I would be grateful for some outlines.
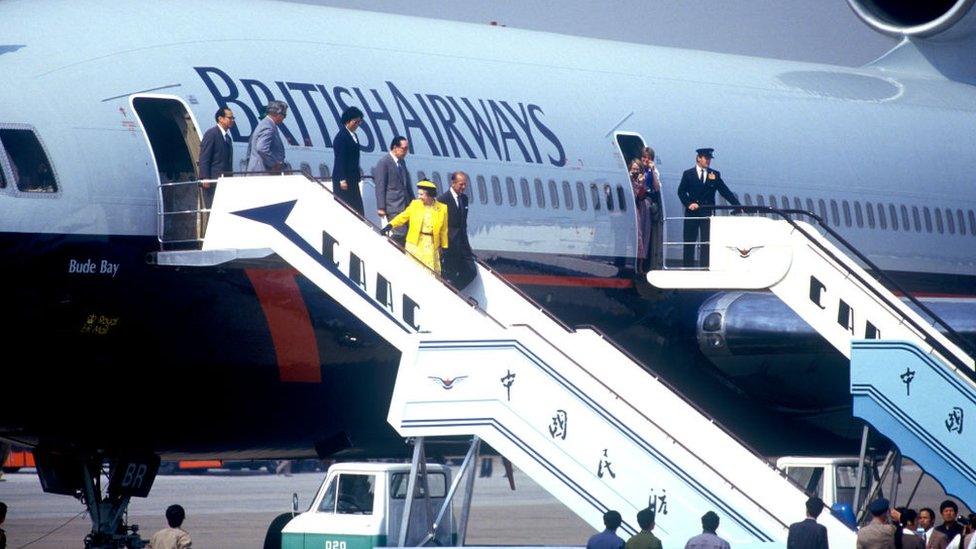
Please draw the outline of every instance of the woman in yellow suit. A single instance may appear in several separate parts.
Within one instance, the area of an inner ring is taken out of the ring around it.
[[[448,210],[446,205],[436,201],[437,186],[429,180],[421,180],[417,185],[420,197],[412,201],[405,210],[391,220],[383,230],[385,235],[392,229],[409,223],[406,239],[406,250],[418,261],[439,275],[441,271],[440,250],[448,248]]]

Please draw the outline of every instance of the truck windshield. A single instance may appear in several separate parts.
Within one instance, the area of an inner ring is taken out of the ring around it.
[[[857,479],[857,464],[841,465],[836,466],[836,503],[843,503],[850,504],[855,509],[859,508],[861,501],[856,506],[853,501]],[[868,494],[871,483],[871,475],[869,471],[865,471],[864,477],[862,480],[861,500],[863,501]]]
[[[428,484],[431,498],[442,498],[446,496],[447,484],[445,473],[432,472],[428,472]],[[393,499],[405,499],[409,477],[409,473],[393,473],[391,480],[391,493]],[[424,497],[422,483],[419,475],[416,484],[415,493],[414,497]]]

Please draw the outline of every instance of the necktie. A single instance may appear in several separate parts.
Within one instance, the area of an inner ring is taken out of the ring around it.
[[[705,171],[706,170],[702,169],[700,178],[702,183],[704,184],[705,182]]]
[[[229,146],[233,145],[232,144],[231,137],[230,139],[229,133],[228,133],[224,135],[225,143]]]

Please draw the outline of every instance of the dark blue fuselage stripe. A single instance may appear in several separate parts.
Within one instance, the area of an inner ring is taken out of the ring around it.
[[[771,537],[753,524],[740,513],[671,460],[659,452],[577,387],[567,380],[537,356],[515,340],[502,340],[438,341],[424,341],[420,347],[424,349],[450,348],[462,345],[470,347],[495,348],[517,348],[538,366],[610,424],[636,445],[652,456],[669,470],[689,485],[703,497],[724,512],[745,529],[763,541],[774,541]]]

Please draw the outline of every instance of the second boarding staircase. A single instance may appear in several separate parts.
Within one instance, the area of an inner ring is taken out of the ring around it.
[[[811,224],[786,218],[783,212],[761,207],[744,207],[759,213],[779,215],[784,219],[744,216],[711,217],[710,266],[701,270],[659,270],[648,273],[648,281],[656,287],[678,289],[769,289],[849,359],[853,414],[869,422],[936,479],[940,481],[948,493],[959,496],[971,506],[976,504],[976,444],[972,444],[976,427],[966,424],[971,419],[976,422],[976,376],[973,358],[962,348],[967,344],[922,304],[903,292],[922,313],[928,313],[928,320],[901,300],[860,264],[870,266],[870,261],[848,246],[861,263],[843,252]],[[842,237],[823,225],[836,242],[843,243]]]
[[[802,519],[806,496],[785,477],[595,329],[570,329],[485,266],[478,264],[478,278],[460,294],[407,255],[339,201],[321,183],[296,175],[220,179],[201,251],[160,252],[159,264],[206,265],[276,254],[400,350],[402,355],[388,419],[403,437],[477,434],[593,527],[602,531],[602,513],[615,508],[625,518],[620,534],[625,537],[638,531],[635,513],[649,505],[657,510],[656,533],[668,547],[679,547],[701,531],[699,517],[708,509],[721,515],[720,533],[735,546],[785,545],[788,524]],[[832,547],[853,545],[855,535],[837,519],[824,515]]]

